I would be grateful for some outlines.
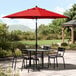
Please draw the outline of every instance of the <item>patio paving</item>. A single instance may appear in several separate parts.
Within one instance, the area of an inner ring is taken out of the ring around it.
[[[64,58],[65,56],[66,67],[64,70],[62,59],[60,58],[58,59],[59,65],[58,69],[57,66],[54,70],[53,65],[52,63],[52,66],[48,69],[42,69],[39,71],[33,71],[30,69],[29,68],[29,72],[28,74],[28,69],[23,69],[21,72],[21,61],[23,60],[17,60],[20,62],[17,63],[17,67],[15,71],[13,69],[13,72],[17,72],[21,75],[19,76],[76,76],[76,51],[66,51],[65,54]],[[1,65],[6,68],[6,67],[11,66],[11,62],[9,61],[0,61],[0,65]],[[47,58],[46,56],[44,62],[45,60],[45,65],[47,62]]]

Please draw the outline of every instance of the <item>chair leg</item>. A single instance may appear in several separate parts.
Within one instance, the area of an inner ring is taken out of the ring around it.
[[[38,59],[38,63],[39,65],[39,61]]]
[[[34,71],[35,62],[33,59],[33,69]]]
[[[33,66],[35,63],[33,59],[33,61]]]
[[[14,58],[13,56],[12,63],[12,67],[13,69],[14,62]]]
[[[54,70],[55,68],[55,57],[54,59]]]
[[[56,64],[58,68],[58,61],[56,56]]]
[[[14,70],[16,69],[16,65],[17,59],[15,57],[15,61]]]
[[[48,60],[48,69],[51,64],[51,61],[49,57]]]
[[[65,61],[63,56],[63,61],[64,67],[65,69]]]
[[[23,58],[22,65],[22,70],[24,67],[24,60]]]
[[[39,66],[39,60],[38,58],[37,63]]]
[[[26,69],[27,67],[27,58],[26,60]]]
[[[34,58],[33,61],[33,70],[36,66],[36,60]],[[37,60],[37,65],[39,64],[39,60]]]
[[[48,56],[48,67],[49,69],[50,62],[50,58]]]

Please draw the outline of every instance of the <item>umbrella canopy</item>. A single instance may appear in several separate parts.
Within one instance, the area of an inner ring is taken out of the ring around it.
[[[44,19],[49,18],[47,19],[52,18],[68,18],[65,16],[51,11],[49,11],[45,9],[40,8],[36,6],[36,7],[22,11],[16,13],[6,16],[2,17],[5,18],[21,18],[34,19],[39,18],[40,19]]]
[[[5,18],[19,18],[17,19],[22,18],[26,19],[24,18],[29,19],[36,19],[36,59],[37,57],[37,19],[48,19],[61,18],[69,18],[65,16],[51,11],[49,11],[45,9],[40,8],[36,6],[36,7],[22,11],[9,15],[2,17]],[[37,60],[36,62],[36,68],[37,66]]]

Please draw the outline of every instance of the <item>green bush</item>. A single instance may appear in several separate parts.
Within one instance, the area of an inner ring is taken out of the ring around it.
[[[21,49],[19,50],[25,49],[26,49],[26,48],[25,44],[19,43],[17,44],[17,48]]]
[[[10,50],[4,50],[0,49],[0,57],[12,56],[12,51]]]
[[[76,44],[70,44],[69,47],[70,45],[70,49],[76,49]]]
[[[15,56],[21,56],[22,54],[21,50],[17,48],[16,50],[15,48]]]
[[[52,43],[51,46],[53,48],[57,48],[59,45],[55,43]]]
[[[10,42],[10,44],[9,42],[7,46],[11,46],[8,48],[10,49],[2,48],[0,50],[0,57],[5,57],[8,56],[6,57],[11,56],[13,55],[12,52],[15,51],[16,56],[20,56],[21,54],[22,49],[25,49],[26,48],[25,45],[19,42]],[[19,50],[15,48],[17,48],[21,49]],[[5,47],[6,47],[6,46],[2,46]]]
[[[19,42],[12,42],[11,45],[11,49],[14,49],[19,48],[21,50],[26,48],[25,44],[23,44]]]
[[[5,57],[6,55],[6,50],[4,50],[0,49],[0,57]]]
[[[17,48],[18,43],[16,42],[11,42],[11,46],[10,49],[13,50]]]
[[[61,43],[61,46],[68,46],[68,44],[64,42],[65,43]]]
[[[6,56],[10,57],[8,56],[12,56],[12,50],[7,50],[6,55]]]
[[[10,49],[11,45],[11,42],[0,42],[0,47],[5,50],[6,50]]]

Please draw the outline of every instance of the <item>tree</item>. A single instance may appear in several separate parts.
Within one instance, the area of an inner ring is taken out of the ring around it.
[[[49,28],[49,26],[47,25],[41,24],[38,29],[38,33],[40,34],[47,35],[50,33]]]
[[[0,42],[4,42],[8,40],[8,36],[7,38],[8,34],[8,26],[7,28],[6,24],[4,24],[0,23]]]
[[[7,24],[4,24],[0,23],[0,48],[5,49],[7,49],[9,46],[8,42],[9,40],[9,35],[8,37],[9,33],[8,30],[8,26],[5,25]]]
[[[23,35],[24,33],[22,31],[18,30],[14,30],[13,32],[12,30],[10,36],[11,34],[11,40],[15,41],[15,40],[19,41],[17,40],[22,40],[23,39]]]
[[[76,19],[76,4],[75,4],[73,5],[72,6],[68,11],[67,9],[64,13],[64,15],[65,15],[69,17],[69,18],[66,19],[66,21],[70,21],[71,20]]]
[[[61,29],[62,25],[65,21],[65,19],[56,19],[52,21],[53,22],[49,24],[49,27],[51,34],[57,35],[54,37],[61,38]]]
[[[38,38],[41,39],[47,39],[48,35],[49,37],[50,31],[49,26],[44,24],[41,24],[38,29]]]

